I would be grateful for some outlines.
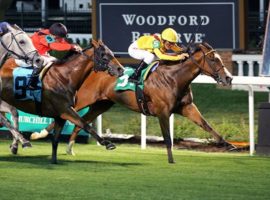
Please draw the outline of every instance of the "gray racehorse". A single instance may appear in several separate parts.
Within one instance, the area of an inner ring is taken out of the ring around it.
[[[16,59],[22,60],[28,64],[38,67],[42,65],[44,61],[42,57],[41,58],[28,35],[20,28],[16,25],[11,25],[7,24],[4,30],[5,30],[0,37],[0,68],[9,56],[10,56]],[[18,113],[15,107],[10,105],[1,99],[0,100],[0,115],[0,123],[9,129],[12,134],[13,138],[13,142],[10,147],[13,154],[17,153],[18,145],[18,141],[22,142],[22,147],[31,147],[30,142],[23,137],[18,130],[19,126],[18,121]],[[14,122],[14,126],[10,123],[2,113],[10,113],[12,116]],[[0,94],[2,91],[2,81],[0,78]]]

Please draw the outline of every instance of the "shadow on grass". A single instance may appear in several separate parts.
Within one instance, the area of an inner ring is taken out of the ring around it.
[[[0,156],[0,162],[9,162],[24,163],[41,166],[64,166],[70,164],[77,164],[75,163],[82,164],[92,164],[104,166],[106,165],[115,166],[127,167],[132,166],[138,166],[142,165],[141,163],[131,162],[118,162],[106,161],[86,160],[74,160],[58,159],[58,163],[56,164],[52,164],[51,161],[51,156],[45,155],[25,156],[18,156],[9,155],[5,156]]]

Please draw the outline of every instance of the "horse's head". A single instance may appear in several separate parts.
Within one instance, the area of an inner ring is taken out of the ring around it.
[[[113,76],[113,75],[118,76],[118,77],[123,75],[124,69],[124,68],[114,56],[113,52],[101,41],[99,40],[98,42],[94,40],[92,40],[92,43],[94,47],[94,61],[95,65],[94,69],[97,71],[104,71],[108,70],[108,73]]]
[[[40,56],[32,43],[32,42],[29,36],[21,29],[16,25],[7,25],[5,31],[0,39],[1,45],[4,50],[10,54],[13,58],[20,59],[24,60],[26,63],[31,64],[38,67],[42,65],[44,61],[44,59]]]
[[[196,46],[194,55],[190,58],[200,69],[201,72],[206,75],[213,77],[217,82],[218,83],[220,83],[224,85],[231,85],[232,80],[232,76],[230,72],[226,69],[220,56],[209,44],[204,42],[205,43],[199,44]],[[197,59],[193,59],[193,57],[194,56],[194,57],[198,56]]]

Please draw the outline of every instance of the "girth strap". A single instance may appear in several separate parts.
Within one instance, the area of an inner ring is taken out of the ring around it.
[[[137,82],[135,85],[136,85],[135,88],[136,88],[135,91],[137,103],[140,110],[143,114],[148,116],[152,114],[150,112],[146,101],[145,98],[143,91],[139,86]]]

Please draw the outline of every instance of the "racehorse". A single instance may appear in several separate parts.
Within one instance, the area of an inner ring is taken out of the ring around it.
[[[75,94],[87,76],[94,71],[108,71],[109,74],[118,76],[123,74],[123,67],[115,58],[111,50],[100,41],[96,42],[94,39],[92,43],[94,47],[85,49],[82,53],[71,56],[65,63],[56,63],[51,66],[46,73],[43,79],[42,92],[42,101],[39,109],[36,108],[37,106],[34,101],[30,100],[19,101],[14,97],[12,71],[18,66],[11,59],[6,62],[1,69],[0,74],[2,80],[2,90],[1,95],[2,99],[17,108],[28,113],[54,118],[55,124],[55,133],[52,139],[52,163],[57,163],[57,155],[58,139],[66,119],[75,124],[89,133],[98,140],[100,144],[105,145],[107,149],[113,149],[116,147],[109,141],[105,140],[97,135],[94,129],[87,124],[84,120],[80,118],[73,108],[74,104],[74,98]],[[21,88],[23,94],[25,88]]]
[[[39,55],[37,51],[33,45],[31,40],[27,34],[21,29],[16,25],[7,25],[4,30],[0,37],[0,67],[6,60],[9,55],[14,58],[23,60],[31,65],[39,67],[43,64],[43,58]],[[12,134],[15,139],[21,142],[23,147],[27,147],[31,146],[30,142],[23,138],[23,137],[18,131],[18,114],[16,108],[8,104],[0,98],[0,111],[6,113],[11,113],[14,119],[14,128],[11,124],[5,117],[1,112],[0,117],[1,118],[0,122],[10,130]],[[1,78],[0,80],[0,86],[1,84]]]
[[[180,61],[160,63],[160,65],[148,78],[144,83],[144,93],[146,101],[150,114],[158,118],[163,137],[167,148],[168,162],[174,163],[172,152],[172,144],[169,129],[169,118],[172,113],[176,113],[188,118],[213,136],[217,143],[220,145],[232,146],[223,139],[208,123],[203,117],[194,103],[190,83],[201,73],[210,76],[219,83],[225,85],[231,85],[232,76],[224,66],[220,56],[210,45],[206,43],[197,44],[193,51],[190,51],[190,58],[183,62]],[[111,77],[104,73],[91,73],[84,82],[77,93],[76,97],[77,101],[75,106],[75,110],[80,110],[88,106],[91,108],[83,117],[88,123],[92,122],[96,117],[112,107],[115,102],[125,106],[130,109],[137,112],[141,112],[136,99],[134,91],[124,91],[118,92],[114,90],[117,81],[116,77]],[[69,152],[73,152],[72,146],[80,129],[79,127],[75,127],[68,146]],[[46,129],[49,131],[53,128],[53,124]]]

